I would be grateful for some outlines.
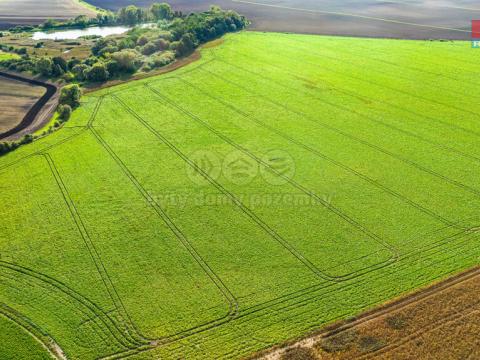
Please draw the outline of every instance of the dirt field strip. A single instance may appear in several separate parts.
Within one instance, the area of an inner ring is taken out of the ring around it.
[[[45,106],[56,96],[58,88],[54,85],[50,83],[46,83],[36,80],[4,72],[0,72],[0,77],[25,83],[30,85],[43,87],[47,90],[33,105],[24,116],[21,122],[14,127],[4,132],[0,133],[0,140],[14,137],[18,138],[17,134],[22,134],[23,131],[35,124],[36,120],[41,119],[40,124],[37,124],[36,128],[39,128],[44,121],[48,121],[49,117],[48,115],[52,113],[55,107],[51,105],[49,106]],[[37,129],[31,129],[32,132]],[[44,113],[46,109],[47,114]]]
[[[448,27],[430,25],[408,22],[401,21],[390,19],[356,14],[343,12],[329,11],[309,9],[294,7],[279,5],[260,3],[251,1],[241,0],[231,0],[234,2],[254,5],[289,10],[320,14],[340,16],[350,17],[383,22],[404,25],[420,27],[432,29],[453,31],[458,32],[465,33],[469,33],[472,31]]]
[[[398,312],[407,307],[416,306],[429,299],[440,295],[444,292],[472,281],[478,281],[480,277],[480,267],[476,267],[472,269],[454,276],[422,290],[416,292],[403,298],[388,303],[380,307],[364,313],[355,318],[328,326],[317,334],[299,341],[275,348],[272,352],[262,352],[248,359],[272,360],[283,359],[289,359],[288,355],[283,355],[297,348],[312,348],[318,345],[322,340],[332,338],[365,324],[375,321],[393,313]],[[479,304],[475,304],[467,307],[468,312],[462,314],[454,313],[451,317],[447,317],[431,324],[430,328],[420,330],[401,340],[377,350],[377,351],[363,356],[360,358],[374,358],[385,353],[391,353],[397,348],[412,341],[417,336],[428,331],[432,331],[440,327],[446,323],[457,321],[479,310],[471,307]],[[292,354],[291,359],[295,359]]]

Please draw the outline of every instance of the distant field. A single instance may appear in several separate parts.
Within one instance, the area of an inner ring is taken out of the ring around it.
[[[252,22],[252,30],[340,35],[425,39],[433,38],[438,39],[470,39],[471,33],[471,20],[480,17],[480,6],[477,0],[445,0],[441,1],[427,0],[393,0],[387,1],[377,0],[220,0],[169,0],[173,7],[187,12],[208,9],[210,5],[215,4],[227,9],[233,9],[247,16]],[[101,7],[111,9],[116,9],[133,3],[140,6],[148,6],[157,0],[88,0],[88,2]]]
[[[227,36],[223,44],[202,50],[202,59],[174,72],[88,94],[65,128],[0,159],[0,299],[54,339],[70,359],[92,359],[114,354],[113,359],[131,355],[133,359],[238,359],[288,339],[301,336],[327,323],[346,318],[391,298],[479,263],[480,243],[480,159],[478,111],[473,105],[479,97],[477,55],[468,42],[444,42],[362,39],[247,32]]]
[[[33,104],[44,94],[45,90],[44,88],[25,84],[21,82],[10,80],[0,76],[0,109],[3,109],[0,112],[0,133],[4,132],[14,127],[20,122]],[[0,60],[2,56],[0,52]]]
[[[44,0],[40,1],[36,0],[0,0],[0,28],[7,28],[16,24],[39,24],[50,18],[59,19],[69,19],[82,14],[90,16],[95,16],[95,12],[94,8],[81,1],[73,0]]]

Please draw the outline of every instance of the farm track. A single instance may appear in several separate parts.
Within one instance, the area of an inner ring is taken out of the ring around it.
[[[275,312],[291,310],[299,307],[306,306],[320,297],[325,299],[328,298],[329,294],[334,294],[340,290],[357,287],[361,284],[357,282],[348,282],[344,283],[330,283],[323,286],[314,286],[306,290],[303,294],[290,298],[285,299],[281,298],[274,300],[274,302],[269,302],[268,306],[249,309],[250,311],[240,313],[238,317],[233,320],[240,325],[242,321],[247,322],[251,321],[252,319],[251,315],[256,315],[255,318],[257,320],[263,316],[268,316],[268,310],[275,306]],[[126,352],[121,354],[117,354],[113,357],[106,357],[103,359],[123,359],[139,353],[149,351],[155,348],[156,346],[139,348],[137,352]],[[344,314],[328,320],[332,322],[343,319],[349,316],[351,314]],[[437,266],[447,260],[454,257],[456,255],[453,255],[435,263],[429,264],[432,266]],[[424,286],[439,278],[446,276],[443,274],[430,279],[423,283]],[[413,263],[402,263],[401,266],[410,268]],[[369,307],[375,306],[377,303],[373,303],[366,305]],[[420,257],[418,261],[423,261],[421,254],[416,254]],[[419,270],[411,271],[411,275],[415,274]],[[320,291],[328,288],[332,288],[328,291]],[[385,275],[379,275],[377,278],[383,277]],[[287,302],[292,300],[296,301],[292,303]],[[285,304],[281,307],[278,307],[279,304]],[[341,288],[334,287],[339,284]],[[388,297],[383,300],[387,301]],[[414,288],[409,290],[414,290]],[[332,326],[326,328],[328,329]]]
[[[102,343],[108,346],[121,345],[110,330],[103,323],[96,320],[100,317],[87,309],[73,299],[60,292],[56,287],[51,285],[51,283],[38,281],[38,279],[33,277],[25,278],[19,276],[24,274],[17,272],[9,275],[5,270],[14,270],[3,267],[4,271],[0,272],[0,276],[4,285],[18,294],[24,293],[29,290],[36,289],[41,289],[43,297],[34,296],[34,302],[23,303],[21,304],[38,310],[38,306],[34,304],[42,303],[46,301],[54,301],[57,306],[65,306],[71,308],[70,310],[82,318],[86,317],[89,320],[84,320],[76,329],[81,332],[80,327],[83,325],[87,326]],[[54,311],[51,315],[61,322],[62,320]],[[87,301],[91,302],[88,298]]]
[[[158,346],[162,345],[193,335],[193,334],[186,334],[183,336],[172,339],[154,345],[137,347],[133,349],[126,352],[122,352],[105,358],[122,358],[126,356],[137,354],[137,353],[150,350]],[[297,296],[304,296],[307,294],[312,294],[316,291],[326,288],[326,286],[318,286],[309,290],[303,291],[304,293]],[[301,306],[302,303],[305,304],[321,295],[322,296],[326,295],[323,293],[321,294],[315,295],[307,299],[297,303],[293,306]],[[265,308],[261,309],[258,308],[248,313],[243,313],[237,318],[243,318],[247,316],[262,310],[265,310]],[[283,299],[274,301],[277,303],[284,303],[292,299]],[[356,286],[359,284],[354,284],[350,286]],[[205,331],[209,329],[203,329],[200,331]],[[270,302],[269,306],[273,305]],[[330,291],[334,292],[335,290]]]
[[[37,80],[26,78],[22,76],[12,74],[0,71],[0,76],[5,78],[22,82],[30,85],[39,86],[45,88],[46,90],[45,94],[33,105],[25,115],[22,120],[18,125],[11,129],[7,131],[0,134],[0,140],[5,139],[22,131],[26,129],[34,122],[38,115],[42,110],[45,105],[54,97],[58,90],[57,86],[49,83],[42,82]]]
[[[211,126],[205,121],[183,108],[173,101],[160,93],[155,89],[146,84],[144,85],[148,88],[167,104],[176,109],[204,127],[221,139],[246,155],[273,173],[285,180],[293,186],[315,200],[329,210],[357,229],[365,234],[376,242],[383,246],[392,253],[392,257],[386,261],[376,265],[382,267],[396,261],[399,255],[397,250],[392,246],[364,227],[355,220],[332,205],[327,202],[312,191],[306,188],[292,179],[286,176],[275,169],[242,146],[236,143]],[[324,273],[308,260],[302,256],[313,267],[327,280],[336,281],[341,281],[347,279],[338,278],[330,276]],[[292,246],[288,242],[267,225],[272,232],[282,240],[282,245]],[[297,252],[297,250],[291,247],[293,251]]]
[[[323,289],[328,286],[315,286],[310,289],[303,290],[296,293],[297,297],[302,296],[306,294],[312,293],[320,289]],[[245,317],[254,313],[258,311],[264,310],[264,308],[257,308],[247,314],[242,312],[235,320]],[[285,302],[291,300],[291,299],[286,298],[288,299],[283,298],[285,299],[276,299],[272,301],[278,303]],[[124,354],[113,357],[107,357],[110,358],[120,358],[129,355],[124,353]],[[137,351],[146,351],[152,348],[148,347],[145,347],[147,348],[140,349]],[[303,302],[308,302],[308,301],[313,299],[317,297],[315,296],[310,299]],[[269,306],[273,305],[269,302]],[[426,250],[430,250],[432,249],[428,249]],[[442,251],[441,249],[440,252]],[[359,284],[354,284],[357,285]],[[297,305],[299,304],[298,302]]]
[[[450,184],[463,189],[480,197],[480,190],[471,187],[427,168],[409,159],[376,145],[371,143],[330,125],[319,121],[311,116],[293,109],[287,106],[258,93],[256,95],[275,105],[300,116],[321,127],[339,134],[384,154],[395,159],[405,163],[417,169],[439,178]],[[314,98],[319,101],[341,109],[342,107],[317,98],[307,93],[304,93],[308,96]],[[284,85],[259,74],[254,73],[257,76],[276,83],[281,86],[292,91],[291,89]],[[362,117],[365,117],[363,115],[345,108],[344,110]],[[237,66],[224,62],[233,67],[237,67]]]

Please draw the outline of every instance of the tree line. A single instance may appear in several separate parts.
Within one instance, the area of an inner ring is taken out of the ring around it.
[[[24,51],[15,51],[22,56],[16,59],[3,60],[0,65],[13,71],[28,72],[41,75],[50,79],[63,79],[66,83],[75,82],[81,83],[96,82],[101,82],[120,77],[126,74],[133,74],[139,70],[147,71],[164,66],[172,62],[177,58],[190,54],[201,44],[221,36],[228,32],[233,32],[243,29],[247,26],[247,19],[233,11],[225,11],[217,7],[212,7],[210,11],[185,15],[180,12],[174,12],[168,3],[154,3],[150,8],[144,9],[131,5],[121,9],[116,14],[110,13],[100,14],[95,18],[78,17],[71,22],[76,23],[89,24],[93,21],[105,24],[112,22],[117,23],[138,24],[152,19],[156,20],[155,27],[135,27],[119,38],[110,37],[97,39],[92,47],[90,56],[85,59],[73,58],[67,61],[61,56],[54,57],[29,55]]]
[[[134,73],[140,70],[146,72],[170,64],[178,58],[189,55],[200,45],[228,33],[244,29],[248,24],[247,19],[233,11],[225,11],[214,5],[209,11],[185,15],[175,11],[166,3],[154,3],[149,9],[142,9],[132,5],[121,9],[117,13],[105,12],[92,19],[82,16],[63,23],[48,21],[42,27],[46,29],[58,27],[124,24],[131,25],[155,21],[155,27],[134,27],[123,36],[102,38],[97,39],[92,47],[90,56],[84,59],[74,58],[67,60],[61,56],[33,56],[23,50],[3,48],[7,51],[15,51],[21,58],[0,61],[0,66],[13,71],[30,72],[54,80],[63,80],[67,85],[62,88],[54,129],[69,119],[73,110],[80,105],[81,90],[80,85],[90,83],[102,82]],[[0,143],[0,156],[21,146],[34,140],[33,136],[28,135],[16,143]]]

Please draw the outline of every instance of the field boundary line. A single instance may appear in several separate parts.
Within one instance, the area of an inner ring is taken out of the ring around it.
[[[276,309],[276,311],[286,311],[293,306],[302,306],[312,302],[320,296],[324,297],[326,294],[330,294],[339,290],[335,288],[327,292],[311,296],[289,305],[284,306],[280,309]],[[150,351],[157,347],[143,347],[136,353],[129,351],[117,354],[113,357],[107,357],[104,359],[123,359],[128,358],[139,353]],[[345,283],[330,283],[325,286],[310,291],[305,295],[309,295],[317,291],[337,285],[342,287],[339,289],[345,289],[358,286],[359,282],[347,282]],[[443,273],[433,277],[426,281],[422,280],[420,286],[431,288],[431,283],[438,280],[445,281],[443,278],[450,273]],[[267,307],[255,310],[245,314],[241,314],[236,319],[232,320],[236,322],[243,318],[247,323],[249,317],[253,314],[263,311],[268,310],[268,305]],[[257,359],[258,355],[266,352],[270,352],[272,348],[270,347],[269,349],[260,351],[248,356],[247,359]],[[345,318],[349,314],[343,314],[330,319],[327,323]],[[367,307],[375,306],[375,308],[367,312],[372,312],[378,309],[378,302],[368,303]],[[322,327],[322,333],[332,328],[337,324],[332,324]],[[411,291],[418,292],[418,286],[416,287],[407,289],[406,292]],[[428,265],[433,266],[449,259],[447,258]],[[347,322],[353,321],[352,319],[359,318],[356,315],[354,318],[350,317],[349,320],[344,320]],[[402,264],[403,267],[409,266],[409,263]],[[282,304],[290,299],[280,301]],[[390,301],[387,297],[383,301]],[[259,316],[267,316],[267,314],[265,313]],[[412,274],[418,272],[415,269]],[[313,334],[317,337],[318,332]],[[305,338],[313,336],[311,334]],[[366,313],[364,311],[360,316]],[[291,341],[286,342],[291,344]],[[299,340],[296,338],[295,342]],[[376,278],[382,277],[381,275]]]

